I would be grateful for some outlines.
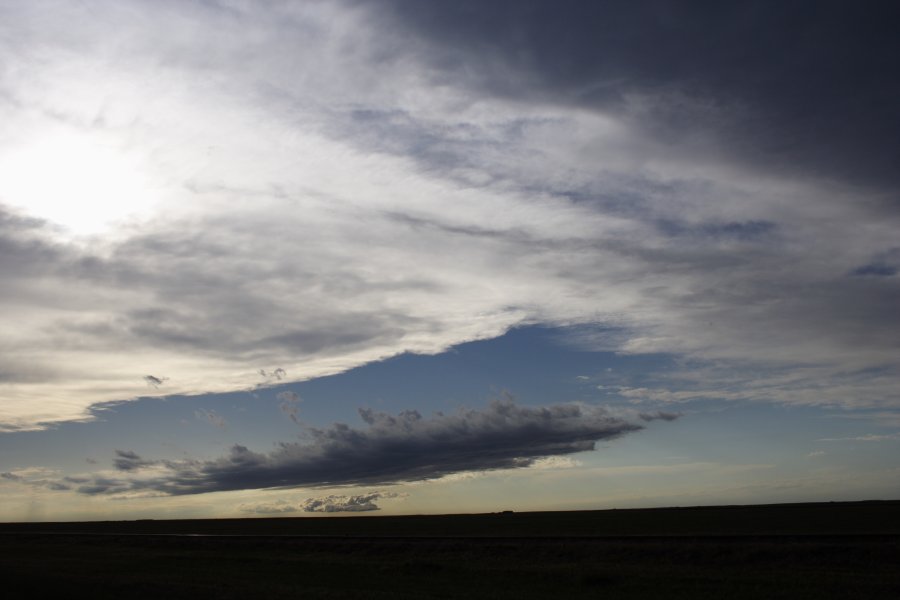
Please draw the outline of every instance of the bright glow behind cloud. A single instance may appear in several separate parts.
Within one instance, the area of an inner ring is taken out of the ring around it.
[[[236,4],[227,9],[209,4],[97,3],[93,11],[67,2],[4,7],[4,55],[18,59],[2,71],[2,161],[14,174],[3,181],[3,302],[0,424],[13,429],[84,417],[90,404],[140,395],[249,389],[262,382],[258,369],[285,368],[291,380],[331,373],[403,351],[438,352],[457,342],[494,336],[519,323],[601,324],[617,331],[590,344],[628,352],[667,352],[769,368],[817,367],[814,382],[791,370],[764,398],[787,401],[880,405],[896,403],[896,278],[849,275],[896,246],[897,216],[879,211],[878,194],[826,181],[767,173],[689,145],[675,147],[652,137],[630,115],[487,95],[434,73],[419,42],[396,36],[363,8],[334,3],[274,4],[266,12]],[[22,217],[35,215],[95,237],[90,244],[70,245],[52,228]],[[866,369],[876,373],[850,397],[840,385]],[[157,389],[145,385],[146,375],[169,378]],[[631,96],[632,112],[651,101]]]
[[[153,183],[142,171],[136,157],[88,133],[67,131],[35,136],[35,140],[14,148],[8,148],[4,156],[0,157],[0,170],[4,175],[0,183],[0,198],[27,214],[61,226],[68,232],[78,235],[106,233],[109,228],[126,220],[145,215],[153,205]]]

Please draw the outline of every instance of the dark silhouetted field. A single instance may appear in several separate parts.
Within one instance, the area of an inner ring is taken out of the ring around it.
[[[900,501],[880,502],[433,516],[257,519],[16,524],[0,524],[0,569],[7,598],[83,595],[93,598],[588,598],[900,598]]]

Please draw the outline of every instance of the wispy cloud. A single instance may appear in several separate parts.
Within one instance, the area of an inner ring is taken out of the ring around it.
[[[0,74],[0,117],[9,128],[0,145],[0,170],[9,169],[30,149],[74,139],[76,148],[115,150],[115,164],[153,195],[148,210],[123,217],[107,234],[75,241],[21,193],[0,181],[0,274],[3,278],[0,429],[37,429],[54,422],[91,418],[90,405],[164,392],[172,394],[243,390],[326,375],[407,351],[433,353],[525,324],[600,325],[616,330],[594,346],[626,353],[664,353],[743,368],[758,380],[815,366],[818,376],[744,392],[753,399],[852,406],[897,406],[900,280],[896,276],[897,187],[896,140],[885,120],[882,77],[869,77],[888,55],[858,43],[849,51],[817,38],[863,16],[853,8],[796,19],[790,6],[757,15],[774,41],[762,48],[730,7],[708,13],[685,6],[691,28],[734,33],[732,50],[753,76],[735,79],[733,55],[706,52],[702,39],[647,16],[647,6],[620,7],[623,22],[642,25],[611,32],[605,4],[582,3],[572,15],[567,44],[547,44],[541,34],[553,2],[520,11],[505,3],[275,3],[264,9],[206,3],[170,5],[126,0],[91,10],[83,3],[9,2],[0,7],[0,50],[20,66]],[[50,157],[35,165],[36,183],[66,174]],[[686,389],[658,387],[632,393],[679,402]],[[784,53],[806,61],[804,70],[779,66]],[[73,178],[66,207],[86,196]],[[866,17],[873,39],[895,44]],[[808,23],[808,36],[793,35],[795,22]],[[792,117],[814,103],[818,109],[803,120]],[[686,89],[678,83],[687,75],[699,85]],[[851,65],[835,75],[822,65]]]
[[[220,429],[225,429],[227,426],[227,420],[215,411],[208,409],[199,409],[195,411],[195,417],[205,421]]]
[[[872,421],[873,424],[885,427],[900,429],[900,412],[892,411],[844,411],[846,412],[828,414],[824,417],[831,419],[843,419]]]
[[[33,489],[43,489],[53,491],[68,491],[72,489],[71,483],[59,477],[59,471],[40,467],[28,467],[30,468],[16,469],[0,473],[0,478],[10,482],[25,485]]]
[[[295,392],[288,390],[277,393],[276,397],[280,400],[279,409],[293,421],[300,426],[299,413],[299,403],[303,401],[300,396]]]
[[[895,441],[900,440],[900,433],[895,433],[891,434],[869,434],[858,436],[835,438],[822,438],[817,441],[824,442],[841,442],[845,441],[858,442],[876,442]]]
[[[673,421],[682,416],[681,413],[668,412],[659,410],[661,411],[649,412],[642,412],[638,415],[640,419],[647,422],[656,420]]]

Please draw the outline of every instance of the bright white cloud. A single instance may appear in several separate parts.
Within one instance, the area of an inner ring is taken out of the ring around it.
[[[605,324],[617,333],[590,343],[626,352],[668,352],[725,361],[795,379],[742,393],[745,397],[807,403],[897,406],[897,277],[849,275],[896,245],[897,217],[878,212],[871,193],[822,181],[774,176],[658,142],[626,118],[576,108],[482,96],[463,86],[439,85],[417,57],[418,42],[387,36],[365,8],[335,3],[294,3],[269,6],[123,2],[86,4],[37,2],[2,7],[4,69],[0,70],[0,162],[16,172],[1,185],[4,288],[0,324],[0,428],[13,429],[88,417],[91,404],[146,395],[249,389],[275,381],[258,374],[279,365],[292,381],[328,374],[404,351],[437,352],[462,341],[489,338],[521,323]],[[712,390],[627,390],[660,400],[737,394],[721,379]],[[99,235],[72,243],[56,226]],[[148,372],[163,381],[156,391],[144,383]]]

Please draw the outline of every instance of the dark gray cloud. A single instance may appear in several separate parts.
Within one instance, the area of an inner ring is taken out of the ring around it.
[[[46,222],[40,219],[24,216],[0,203],[0,273],[8,284],[4,294],[13,297],[17,289],[8,285],[19,278],[32,277],[36,274],[45,274],[53,272],[65,255],[65,249],[47,239],[48,228]]]
[[[851,273],[852,275],[863,276],[890,277],[897,275],[900,270],[900,248],[892,248],[884,252],[881,252],[868,263],[855,268]]]
[[[258,371],[261,376],[267,379],[274,379],[279,381],[287,376],[285,369],[279,367],[269,372],[264,369],[259,369]]]
[[[260,230],[248,230],[248,223],[220,217],[208,233],[195,232],[184,223],[159,232],[135,236],[117,246],[108,258],[80,259],[72,276],[78,280],[119,289],[143,290],[157,298],[152,307],[125,307],[104,330],[78,330],[85,335],[114,336],[150,346],[218,356],[241,356],[257,361],[261,348],[280,357],[349,352],[375,344],[395,342],[419,322],[415,317],[399,311],[378,311],[377,315],[363,306],[336,313],[323,307],[317,310],[318,314],[296,324],[284,302],[291,299],[264,293],[267,288],[283,288],[283,294],[294,294],[292,282],[315,281],[318,294],[368,294],[380,286],[379,282],[360,279],[352,265],[341,265],[328,256],[295,260],[282,257],[262,270],[254,259],[248,267],[241,258],[226,272],[209,268],[209,260],[233,263],[235,239],[245,239],[245,244],[256,245],[260,231],[272,236],[306,234],[302,245],[288,240],[275,248],[269,240],[258,251],[263,252],[306,247],[327,248],[335,235],[297,229],[290,231],[271,231],[272,227],[283,229],[268,214],[251,217]],[[288,372],[280,367],[259,373],[268,380],[283,380]],[[323,259],[328,272],[314,262]],[[406,286],[394,284],[395,291]]]
[[[876,262],[863,265],[853,270],[852,275],[867,276],[890,277],[898,274],[898,267],[880,262]]]
[[[233,446],[228,456],[213,460],[169,461],[158,463],[144,460],[133,452],[117,451],[116,467],[129,472],[151,464],[163,464],[167,474],[142,478],[97,480],[78,489],[81,493],[94,494],[147,490],[176,495],[232,490],[286,487],[387,484],[437,478],[459,472],[530,467],[537,459],[593,450],[596,441],[613,439],[628,433],[640,430],[642,426],[612,416],[600,407],[575,404],[562,404],[536,408],[519,406],[510,398],[494,400],[485,410],[467,409],[451,415],[439,414],[427,419],[414,410],[394,415],[363,409],[359,413],[368,426],[361,430],[339,422],[325,429],[308,428],[308,442],[283,442],[271,453],[258,453],[240,445]]]
[[[154,464],[154,461],[143,460],[139,455],[132,451],[126,450],[116,450],[115,453],[116,457],[113,462],[114,467],[118,470],[123,471],[134,471],[147,466]]]
[[[162,377],[163,378],[152,375],[144,375],[144,380],[149,386],[157,387],[161,385],[165,382],[166,378]]]
[[[639,418],[642,420],[647,422],[656,420],[673,421],[681,417],[681,413],[662,411],[656,411],[654,412],[643,412],[639,413]]]
[[[756,221],[692,224],[666,219],[657,221],[657,226],[664,235],[678,237],[685,236],[691,238],[692,244],[705,239],[718,240],[730,240],[750,242],[765,239],[772,239],[777,227],[775,223],[764,221]]]
[[[845,177],[859,183],[898,186],[900,169],[900,83],[891,75],[900,69],[900,41],[893,26],[900,18],[900,6],[887,0],[853,4],[834,0],[819,2],[672,2],[665,0],[643,2],[556,0],[478,2],[413,2],[389,0],[381,3],[386,20],[420,38],[437,82],[468,85],[485,93],[630,113],[658,138],[681,147],[701,146],[705,136],[718,138],[715,148],[783,172],[802,170],[820,175]]]

